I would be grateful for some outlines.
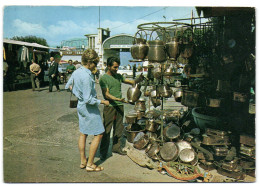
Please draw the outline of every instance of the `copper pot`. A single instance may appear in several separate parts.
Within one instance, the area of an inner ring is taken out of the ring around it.
[[[184,141],[178,141],[176,144],[178,148],[179,152],[180,152],[185,149],[192,149],[192,147],[190,143],[186,141],[182,140]]]
[[[148,54],[148,61],[151,62],[165,62],[166,60],[166,54],[164,42],[160,40],[155,40],[151,41],[148,41],[148,45],[149,49]]]
[[[157,134],[152,132],[148,132],[150,131],[146,132],[147,137],[148,136],[150,143],[152,143],[156,141],[157,141]]]
[[[155,98],[159,96],[159,94],[157,90],[152,90],[150,93],[151,98]]]
[[[180,151],[179,156],[180,162],[187,163],[192,165],[196,165],[198,161],[198,158],[196,152],[192,149],[184,149]]]
[[[145,100],[140,100],[140,99],[136,102],[135,106],[135,110],[138,111],[146,111],[146,109]]]
[[[165,127],[163,133],[166,138],[166,139],[171,140],[178,138],[180,135],[180,129],[177,125],[173,124],[171,125],[167,125],[169,126]]]
[[[161,77],[162,75],[162,71],[160,66],[159,66],[152,68],[152,73],[155,79],[156,78],[157,79]]]
[[[142,119],[145,115],[145,111],[139,111],[139,110],[135,113],[137,113],[137,120],[138,120]]]
[[[173,94],[174,94],[175,101],[177,102],[181,102],[181,100],[183,95],[183,91],[180,87],[179,89],[175,90]]]
[[[128,142],[133,143],[134,139],[139,132],[143,132],[145,130],[136,131],[128,130],[127,126],[126,128],[125,126],[125,132],[127,139]]]
[[[153,159],[158,160],[158,158],[157,154],[159,153],[160,149],[160,148],[157,142],[153,142],[153,143],[148,145],[145,151],[148,157],[152,158]]]
[[[126,123],[129,124],[133,124],[137,122],[137,115],[135,114],[130,114],[132,115],[127,115],[125,116],[126,120]]]
[[[178,38],[176,37],[174,37],[170,42],[166,43],[166,51],[171,61],[172,60],[176,60],[177,58],[178,53],[179,55],[179,47]]]
[[[162,97],[168,98],[172,96],[172,90],[166,85],[159,85],[158,88],[159,95]]]
[[[167,142],[165,143],[164,143],[162,147],[160,149],[160,154],[161,158],[165,161],[175,161],[177,159],[178,155],[178,149],[175,143],[173,142]]]
[[[132,44],[134,44],[130,49],[131,54],[134,60],[141,61],[143,61],[146,57],[148,53],[149,49],[148,44],[147,46],[146,40],[147,38],[146,39],[142,38],[136,38],[137,34],[141,36],[139,32],[137,32],[135,36],[134,43]],[[147,33],[146,36],[147,37]]]
[[[154,132],[158,129],[159,125],[159,121],[158,120],[148,119],[150,120],[146,120],[146,127],[145,128],[147,131]]]
[[[143,134],[145,135],[141,136],[138,140],[136,140],[137,136],[135,138],[133,142],[133,145],[135,148],[140,150],[145,148],[148,144],[149,143],[149,139],[147,135]]]

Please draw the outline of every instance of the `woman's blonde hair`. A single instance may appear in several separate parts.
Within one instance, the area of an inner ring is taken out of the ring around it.
[[[82,65],[87,65],[89,63],[97,63],[99,62],[99,58],[98,55],[95,50],[91,49],[88,49],[83,52],[81,62],[82,60]]]

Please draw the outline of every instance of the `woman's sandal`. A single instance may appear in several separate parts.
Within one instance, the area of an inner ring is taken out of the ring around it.
[[[86,166],[86,171],[89,172],[98,172],[104,170],[104,168],[96,165],[94,164],[90,166]]]
[[[85,163],[81,163],[80,166],[81,170],[82,169],[86,168],[87,164],[88,158],[86,158],[86,162]]]

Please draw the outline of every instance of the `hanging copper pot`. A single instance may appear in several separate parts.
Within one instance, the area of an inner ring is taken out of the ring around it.
[[[163,41],[159,40],[155,40],[151,41],[148,41],[149,50],[148,53],[148,61],[154,63],[159,62],[157,63],[165,62],[166,60],[166,56],[165,45]]]
[[[183,92],[182,88],[177,88],[179,89],[175,90],[173,94],[174,94],[175,101],[177,102],[181,102],[182,96],[183,96]]]
[[[158,91],[161,98],[162,97],[168,98],[172,96],[172,90],[166,85],[159,85],[158,87]]]
[[[166,51],[168,55],[170,60],[177,60],[177,57],[179,53],[179,46],[178,39],[179,38],[175,37],[173,38],[172,38],[170,42],[166,43]]]
[[[144,60],[146,57],[148,53],[149,48],[146,42],[147,36],[147,34],[145,33],[146,39],[142,38],[137,38],[137,34],[141,36],[141,35],[138,30],[138,32],[135,35],[134,43],[132,44],[135,44],[131,47],[130,51],[132,56],[135,62],[136,61],[144,61]],[[146,31],[142,31],[144,32]]]

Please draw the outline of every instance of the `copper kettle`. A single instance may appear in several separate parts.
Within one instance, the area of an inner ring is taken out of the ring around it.
[[[128,100],[129,103],[134,104],[140,97],[142,93],[140,90],[141,86],[140,84],[136,84],[135,86],[129,88],[127,92],[127,96]]]

